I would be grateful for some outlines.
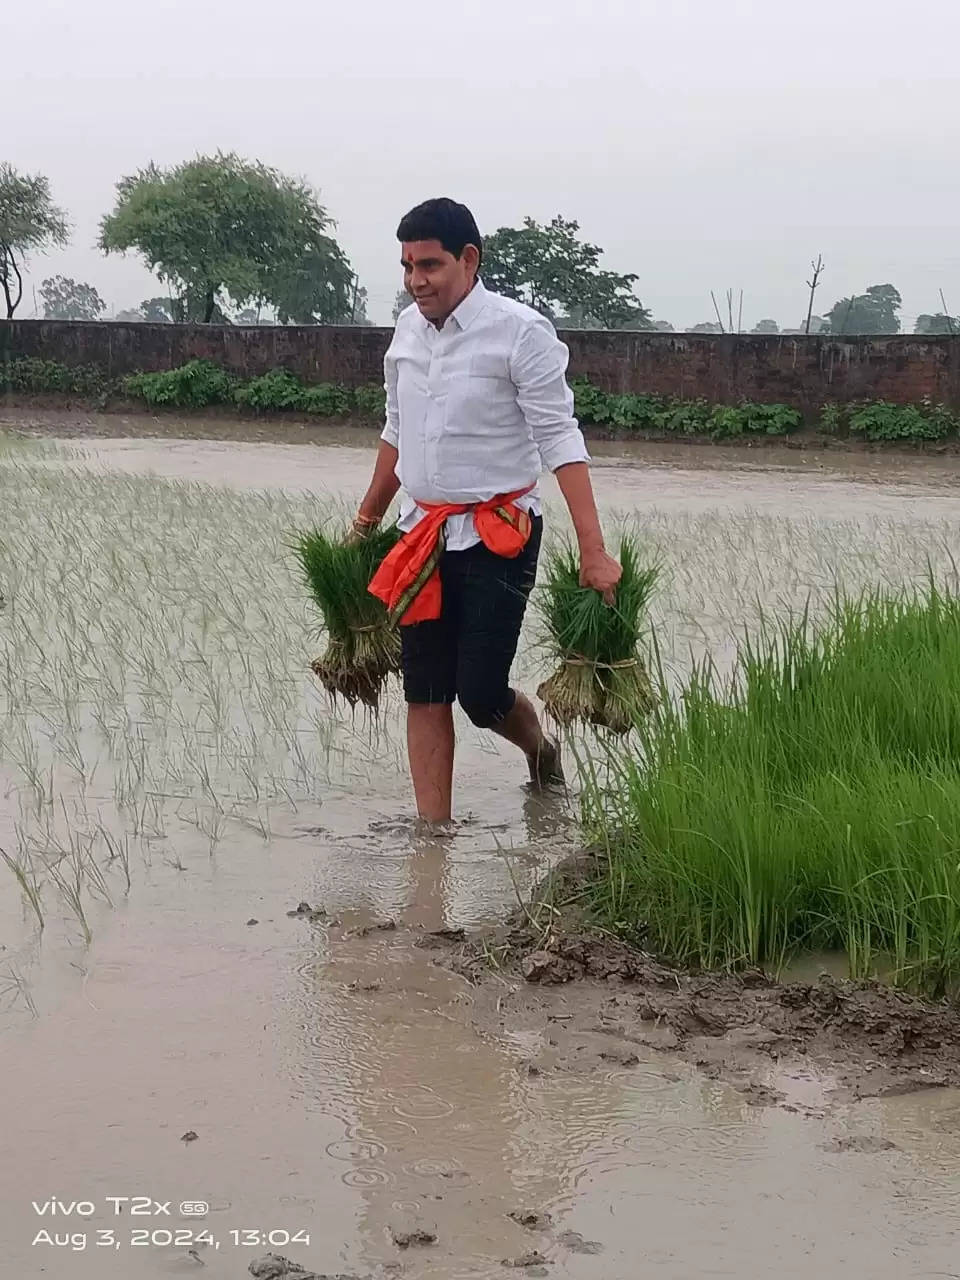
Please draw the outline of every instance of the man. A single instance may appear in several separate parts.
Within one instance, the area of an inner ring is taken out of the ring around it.
[[[386,420],[371,483],[353,523],[359,537],[378,525],[401,485],[405,493],[399,525],[406,535],[370,585],[400,618],[409,761],[419,816],[434,824],[451,819],[454,752],[453,702],[457,699],[474,724],[491,730],[524,751],[535,786],[562,780],[558,746],[545,735],[532,703],[508,683],[527,600],[534,582],[542,529],[537,481],[544,466],[555,473],[572,518],[580,550],[581,584],[599,591],[612,604],[621,569],[605,550],[588,468],[589,458],[565,377],[569,352],[548,320],[529,307],[486,290],[479,276],[483,243],[472,214],[465,206],[446,198],[428,200],[404,216],[398,229],[405,286],[415,302],[401,313],[385,360]]]

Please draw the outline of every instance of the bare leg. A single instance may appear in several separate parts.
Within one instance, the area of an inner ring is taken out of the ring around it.
[[[499,724],[493,727],[493,731],[522,750],[527,758],[532,783],[539,787],[563,782],[559,748],[556,742],[546,736],[532,704],[524,694],[517,692],[513,708]]]
[[[452,706],[444,704],[422,704],[410,703],[407,709],[407,727],[408,755],[418,813],[426,822],[439,823],[450,821],[452,814],[452,792],[455,739]]]

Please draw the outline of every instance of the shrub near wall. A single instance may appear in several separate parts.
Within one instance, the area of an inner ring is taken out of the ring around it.
[[[106,401],[111,395],[142,402],[151,408],[203,409],[212,406],[236,405],[239,409],[264,414],[293,412],[314,416],[382,420],[385,409],[384,388],[377,384],[348,387],[332,383],[306,384],[287,369],[275,369],[249,380],[240,380],[210,360],[194,360],[172,370],[134,374],[112,382],[95,366],[72,367],[34,358],[20,358],[0,364],[0,385],[6,392],[56,393]],[[729,440],[788,436],[803,426],[801,412],[785,404],[747,401],[732,405],[651,395],[606,393],[582,378],[571,381],[577,415],[583,426],[604,428],[621,436],[630,433]],[[944,405],[927,402],[908,405],[879,402],[823,406],[817,426],[821,433],[839,438],[861,438],[871,442],[933,442],[960,438],[960,418]]]

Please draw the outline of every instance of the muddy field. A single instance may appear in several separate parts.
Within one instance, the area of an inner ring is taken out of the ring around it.
[[[536,1274],[587,1280],[693,1276],[914,1278],[957,1275],[960,1133],[954,1022],[900,1017],[827,982],[792,1007],[760,980],[702,988],[651,965],[628,979],[591,973],[575,982],[524,981],[551,976],[540,932],[501,969],[453,963],[477,932],[499,926],[576,842],[575,796],[540,799],[525,792],[517,765],[489,738],[462,725],[456,832],[438,841],[413,827],[395,702],[379,725],[331,711],[309,680],[314,624],[286,556],[288,530],[357,495],[370,465],[372,433],[300,445],[197,439],[99,439],[80,422],[55,451],[38,443],[0,447],[0,848],[39,879],[42,921],[7,866],[0,881],[0,1065],[6,1089],[0,1169],[0,1228],[7,1274],[105,1280],[174,1275],[241,1277],[267,1253],[282,1255],[321,1275],[403,1274],[416,1280]],[[704,650],[722,656],[761,603],[788,609],[843,582],[910,581],[955,555],[960,530],[955,469],[942,462],[765,453],[763,466],[730,450],[665,451],[598,447],[597,488],[606,519],[633,519],[670,567],[655,619],[677,668]],[[543,668],[531,619],[519,671],[529,688]],[[202,1217],[179,1212],[185,1201],[206,1201]],[[92,879],[85,849],[104,869],[102,886]],[[0,412],[0,427],[32,424]],[[79,914],[70,894],[80,867]]]

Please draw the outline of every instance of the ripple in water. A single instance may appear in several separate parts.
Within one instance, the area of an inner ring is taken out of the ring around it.
[[[392,1110],[398,1115],[413,1119],[440,1119],[453,1113],[454,1106],[432,1090],[424,1086],[415,1086],[394,1097],[398,1098]]]
[[[334,1159],[344,1161],[368,1161],[383,1156],[387,1150],[386,1144],[370,1139],[361,1140],[348,1138],[335,1141],[328,1144],[325,1149],[327,1154]]]
[[[363,1167],[347,1170],[342,1176],[342,1182],[349,1187],[364,1190],[388,1185],[394,1180],[393,1175],[381,1168],[372,1166],[363,1166]]]
[[[358,1124],[349,1125],[346,1129],[347,1137],[361,1141],[400,1141],[417,1135],[416,1127],[407,1121],[399,1120],[385,1120],[377,1123],[375,1130],[369,1126]]]
[[[425,1157],[405,1166],[404,1171],[414,1176],[431,1179],[440,1178],[456,1179],[463,1171],[462,1167],[456,1160],[450,1159]]]

